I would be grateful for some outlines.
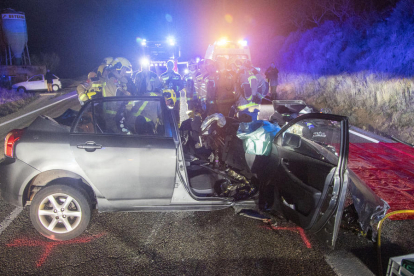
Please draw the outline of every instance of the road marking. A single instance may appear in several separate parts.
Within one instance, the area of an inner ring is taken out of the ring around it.
[[[17,207],[11,212],[12,213],[8,216],[1,222],[0,227],[0,235],[22,211],[24,209],[21,207]]]
[[[334,251],[324,256],[327,263],[334,271],[336,275],[347,276],[357,275],[366,276],[374,276],[374,274],[355,256],[349,252],[342,250]]]
[[[375,143],[379,143],[380,141],[377,140],[367,136],[359,133],[352,130],[349,130],[349,132],[360,137]]]
[[[56,102],[43,107],[38,109],[25,114],[20,116],[13,119],[0,124],[0,128],[1,127],[12,122],[20,119],[27,116],[32,114],[49,107],[61,102],[67,100],[76,96],[78,95],[76,94],[67,98],[60,100]]]
[[[28,247],[43,247],[43,253],[39,258],[36,263],[36,267],[40,267],[44,264],[54,248],[59,245],[76,244],[81,244],[88,243],[95,239],[106,235],[106,232],[102,232],[102,233],[95,235],[83,237],[77,237],[79,238],[63,241],[41,240],[37,240],[30,238],[15,239],[14,241],[5,246],[13,248]]]

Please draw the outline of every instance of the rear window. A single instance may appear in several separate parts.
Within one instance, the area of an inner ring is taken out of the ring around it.
[[[165,136],[165,130],[161,105],[159,100],[133,100],[129,101],[122,100],[118,101],[97,101],[85,108],[73,130],[74,133],[88,133],[105,134],[128,135]]]

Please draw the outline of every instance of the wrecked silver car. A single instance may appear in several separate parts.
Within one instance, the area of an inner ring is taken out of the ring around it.
[[[328,114],[305,114],[290,121],[274,134],[264,155],[246,154],[244,141],[237,136],[241,124],[238,120],[217,115],[203,120],[195,118],[182,123],[181,130],[177,127],[174,116],[162,97],[113,97],[92,100],[83,106],[79,113],[68,116],[66,124],[74,119],[70,127],[65,125],[61,116],[58,121],[46,116],[40,116],[26,129],[14,130],[7,135],[5,142],[5,157],[0,164],[0,178],[1,194],[5,201],[17,206],[30,205],[30,218],[37,231],[46,237],[55,240],[68,240],[80,235],[88,226],[92,209],[97,208],[101,212],[124,211],[211,211],[230,207],[245,208],[260,208],[264,210],[281,212],[287,218],[306,230],[320,235],[331,245],[335,244],[341,219],[348,182],[348,174],[346,168],[348,153],[348,121],[346,117]]]

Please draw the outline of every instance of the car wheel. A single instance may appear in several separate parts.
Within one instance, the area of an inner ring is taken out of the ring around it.
[[[66,185],[57,184],[57,185],[46,186],[37,193],[32,201],[30,208],[30,217],[33,225],[38,232],[47,238],[54,240],[62,241],[72,239],[83,233],[89,223],[91,215],[91,205],[88,195],[82,189],[75,189]]]
[[[59,90],[59,86],[57,85],[53,85],[52,88],[54,92],[55,90],[55,92]]]
[[[17,88],[17,92],[22,93],[23,93],[27,92],[25,87],[21,86]]]

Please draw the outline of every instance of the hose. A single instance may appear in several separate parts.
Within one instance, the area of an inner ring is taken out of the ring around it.
[[[377,238],[377,247],[379,274],[381,276],[383,275],[382,270],[381,250],[381,231],[383,222],[389,217],[398,214],[413,214],[414,216],[414,210],[397,210],[399,211],[394,211],[387,214],[386,214],[384,218],[380,220],[380,221],[377,228],[378,233]]]

